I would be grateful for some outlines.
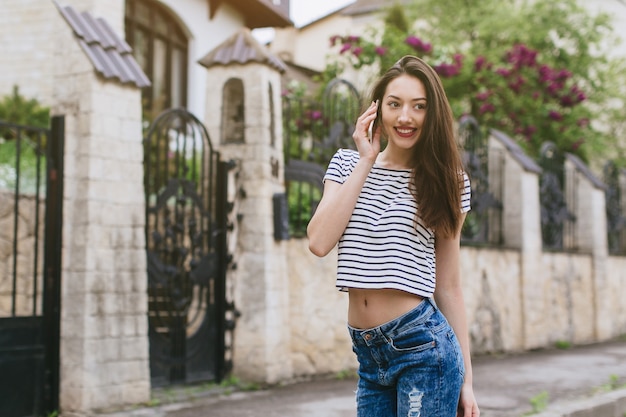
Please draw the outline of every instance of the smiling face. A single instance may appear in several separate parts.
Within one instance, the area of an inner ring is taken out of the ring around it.
[[[418,141],[426,114],[427,102],[426,89],[422,81],[417,78],[407,74],[402,74],[389,82],[382,99],[381,106],[383,131],[388,140],[388,146],[404,149],[412,149]]]

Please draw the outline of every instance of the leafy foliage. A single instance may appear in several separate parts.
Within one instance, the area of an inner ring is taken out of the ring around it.
[[[35,193],[38,185],[44,187],[45,156],[43,151],[46,143],[46,135],[39,132],[35,129],[17,129],[11,126],[0,125],[0,189],[15,189],[19,177],[20,192]],[[18,87],[14,86],[12,94],[0,99],[0,121],[12,124],[37,128],[47,128],[49,124],[49,109],[40,105],[36,99],[27,99],[20,95]]]
[[[330,64],[334,68],[353,68],[376,67],[380,72],[392,65],[399,57],[409,54],[422,57],[439,73],[456,116],[472,114],[483,127],[497,128],[516,138],[529,154],[537,156],[542,143],[547,140],[555,142],[560,150],[573,153],[588,161],[592,157],[625,157],[625,146],[619,147],[618,139],[626,132],[623,110],[626,95],[623,82],[626,71],[626,60],[619,58],[610,58],[609,51],[618,41],[612,30],[611,17],[605,14],[592,15],[574,0],[553,1],[537,0],[532,2],[508,0],[485,0],[478,2],[459,0],[415,0],[411,6],[394,5],[386,10],[384,29],[380,31],[372,30],[363,36],[335,36],[330,40],[337,50],[336,59]],[[407,22],[416,22],[411,27]]]
[[[18,86],[14,86],[12,94],[4,97],[0,101],[0,120],[16,124],[45,128],[49,126],[50,117],[49,116],[49,109],[43,106],[35,99],[27,99],[20,95]],[[5,141],[11,139],[10,137],[5,137]]]

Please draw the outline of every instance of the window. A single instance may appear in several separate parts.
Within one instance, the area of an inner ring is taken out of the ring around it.
[[[244,143],[245,139],[244,135],[245,131],[244,88],[242,80],[237,78],[230,78],[223,87],[222,110],[222,143]]]
[[[154,0],[126,0],[126,14],[125,18],[126,40],[133,50],[133,55],[145,73],[151,81],[152,85],[143,89],[142,94],[142,100],[144,115],[148,120],[154,120],[164,109],[187,106],[187,78],[188,40],[183,29],[171,12]]]

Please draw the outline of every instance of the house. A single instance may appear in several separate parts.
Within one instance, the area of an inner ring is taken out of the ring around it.
[[[93,15],[104,18],[112,27],[115,32],[121,35],[133,50],[133,55],[152,83],[142,91],[145,111],[153,114],[162,109],[181,106],[189,109],[192,113],[202,115],[205,107],[204,98],[206,79],[202,66],[196,63],[199,59],[241,28],[282,27],[292,26],[289,16],[289,0],[237,0],[233,1],[213,0],[116,0],[112,1],[96,1],[91,11]],[[52,79],[45,74],[50,74],[54,45],[48,40],[58,14],[52,0],[38,0],[16,1],[11,0],[3,4],[3,29],[0,33],[0,40],[8,57],[1,65],[0,84],[0,95],[10,94],[14,84],[18,84],[21,92],[25,97],[38,99],[43,105],[49,105],[52,99]],[[73,5],[78,11],[84,11],[84,3],[77,1],[59,1],[59,5]]]

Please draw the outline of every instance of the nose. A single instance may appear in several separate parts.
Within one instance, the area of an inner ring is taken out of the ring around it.
[[[402,106],[401,110],[398,116],[398,122],[409,122],[411,121],[410,106],[404,105],[406,106]]]

